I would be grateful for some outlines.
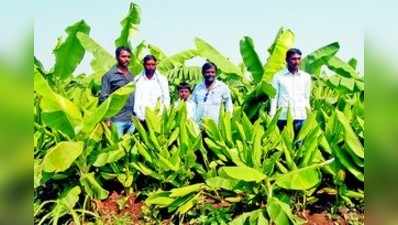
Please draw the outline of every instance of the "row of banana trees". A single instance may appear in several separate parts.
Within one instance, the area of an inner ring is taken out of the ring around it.
[[[102,121],[118,112],[135,86],[131,84],[117,90],[103,104],[97,105],[101,76],[115,64],[114,57],[90,36],[91,27],[82,20],[66,28],[67,37],[60,38],[54,50],[55,64],[50,70],[45,69],[36,57],[34,64],[34,214],[36,224],[85,223],[89,221],[101,224],[101,217],[90,205],[90,201],[107,199],[112,190],[104,184],[112,182],[123,186],[126,192],[136,192],[151,212],[161,212],[150,222],[155,224],[164,219],[171,218],[176,223],[191,222],[195,224],[206,224],[206,220],[198,222],[200,209],[209,202],[226,204],[231,210],[231,221],[223,221],[213,224],[300,224],[304,221],[296,215],[298,202],[305,207],[320,201],[324,194],[334,197],[336,206],[361,204],[364,198],[364,77],[357,72],[355,58],[346,63],[336,55],[340,47],[337,42],[329,44],[305,56],[301,68],[311,74],[313,81],[311,100],[312,110],[299,134],[294,134],[291,116],[283,131],[276,126],[278,114],[272,118],[268,116],[269,100],[276,94],[270,83],[274,74],[285,67],[284,59],[287,49],[294,46],[294,32],[281,27],[269,49],[267,60],[261,60],[250,37],[245,36],[238,43],[243,62],[237,66],[205,40],[198,38],[194,39],[194,47],[171,55],[166,54],[158,47],[143,41],[133,47],[131,41],[140,23],[140,7],[131,3],[127,16],[121,22],[122,30],[114,46],[130,46],[133,50],[133,59],[129,69],[136,75],[142,70],[141,59],[148,52],[158,57],[158,69],[167,76],[172,90],[181,80],[194,84],[201,80],[200,66],[186,65],[190,59],[199,58],[214,62],[220,69],[219,78],[227,84],[231,90],[235,108],[234,113],[221,113],[219,124],[209,119],[204,121],[203,130],[199,130],[187,117],[185,106],[171,107],[166,110],[151,109],[146,112],[147,128],[133,118],[137,132],[119,139],[114,131],[108,128]],[[74,74],[75,69],[81,62],[85,54],[92,54],[92,74]]]

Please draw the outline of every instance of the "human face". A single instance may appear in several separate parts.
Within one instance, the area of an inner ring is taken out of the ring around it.
[[[183,88],[179,90],[179,94],[180,100],[187,101],[191,93],[190,93],[189,89],[185,88]]]
[[[297,54],[295,54],[291,55],[286,61],[288,66],[289,71],[294,71],[294,72],[298,71],[300,65],[301,59],[301,55]]]
[[[148,60],[144,63],[144,68],[147,75],[153,75],[156,69],[156,61],[152,59]]]
[[[216,69],[214,67],[210,67],[210,68],[204,71],[203,74],[204,79],[206,84],[210,84],[214,82],[216,75]]]
[[[120,54],[117,59],[119,65],[124,67],[128,67],[129,64],[131,59],[131,53],[127,52],[129,51],[122,50],[120,53]]]

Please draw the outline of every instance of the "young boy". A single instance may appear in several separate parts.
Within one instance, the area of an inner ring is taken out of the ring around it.
[[[194,103],[191,99],[191,93],[192,91],[190,85],[186,82],[181,82],[178,87],[179,99],[176,105],[180,104],[180,102],[184,102],[186,103],[187,115],[188,118],[194,120],[192,121],[196,122],[196,108]]]

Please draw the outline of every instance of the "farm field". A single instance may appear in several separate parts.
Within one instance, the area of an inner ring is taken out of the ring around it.
[[[65,37],[59,40],[54,50],[55,64],[48,71],[35,56],[34,65],[34,220],[35,224],[233,224],[274,224],[278,225],[301,224],[364,224],[364,164],[365,160],[364,135],[364,76],[356,70],[357,60],[353,58],[347,62],[338,57],[340,46],[338,41],[320,46],[318,50],[303,56],[301,69],[312,75],[311,110],[307,112],[308,117],[299,133],[294,133],[291,115],[284,130],[278,130],[277,119],[280,111],[273,117],[269,117],[270,100],[275,94],[271,81],[275,73],[285,68],[285,53],[296,44],[294,30],[284,27],[280,28],[268,49],[255,48],[255,40],[246,35],[237,44],[243,61],[236,65],[210,43],[200,38],[193,39],[193,47],[167,56],[160,47],[143,41],[133,47],[131,41],[140,24],[140,7],[131,3],[127,16],[121,22],[120,36],[115,40],[115,46],[130,46],[134,52],[129,68],[135,76],[143,69],[142,59],[146,53],[154,54],[158,60],[157,69],[168,78],[172,102],[177,99],[177,85],[184,80],[193,85],[202,80],[201,65],[192,65],[187,62],[197,57],[217,64],[219,71],[217,78],[227,84],[231,91],[234,107],[233,113],[222,112],[218,124],[208,118],[200,129],[188,118],[184,103],[161,111],[155,108],[146,111],[146,128],[134,117],[135,132],[119,138],[115,131],[106,126],[104,119],[116,114],[122,108],[130,93],[134,91],[134,84],[127,85],[114,92],[101,104],[97,104],[102,77],[115,63],[113,53],[107,51],[90,34],[90,30],[96,29],[82,20],[67,27]],[[86,54],[92,55],[92,74],[74,74],[75,70]],[[267,56],[264,60],[258,56],[258,51],[267,51]]]

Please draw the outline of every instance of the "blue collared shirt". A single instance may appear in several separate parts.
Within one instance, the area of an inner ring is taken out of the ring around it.
[[[224,107],[227,112],[233,112],[233,105],[231,95],[228,86],[221,81],[215,80],[213,84],[208,88],[206,86],[204,82],[201,83],[196,86],[192,94],[192,99],[196,106],[196,117],[198,122],[202,122],[203,118],[208,117],[212,119],[218,124],[219,118],[220,108],[223,103]]]
[[[126,85],[134,80],[134,78],[130,72],[126,75],[122,74],[117,68],[118,67],[114,66],[102,77],[101,90],[99,98],[99,102],[101,103],[106,100],[108,96],[118,89]],[[128,98],[126,103],[119,113],[112,117],[112,121],[131,121],[133,114],[134,97],[134,93],[131,93]]]

